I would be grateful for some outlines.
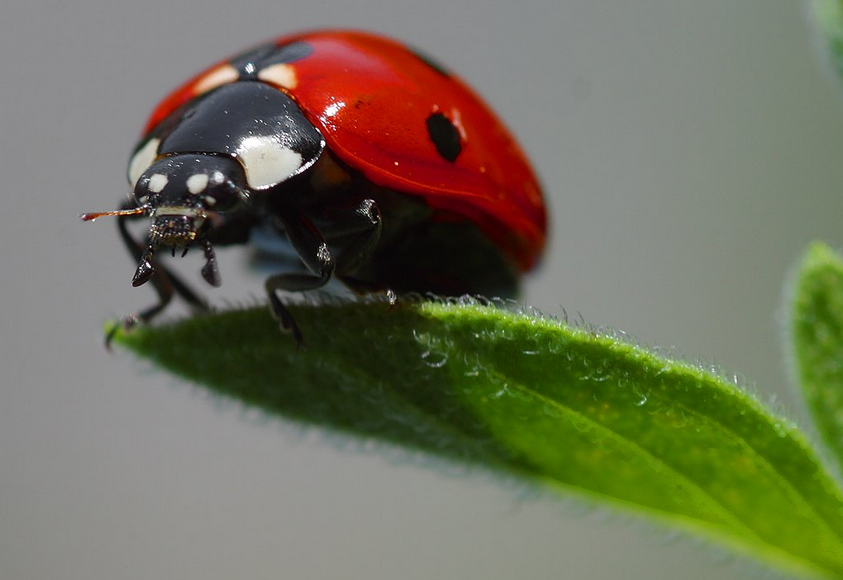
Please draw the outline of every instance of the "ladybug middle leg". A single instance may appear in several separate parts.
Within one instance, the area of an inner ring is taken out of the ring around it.
[[[346,233],[351,235],[337,261],[337,275],[343,282],[352,287],[357,287],[361,284],[352,277],[353,272],[369,258],[379,242],[383,228],[381,214],[376,201],[369,199],[365,199],[348,213],[344,221],[348,224]]]
[[[267,279],[265,285],[273,314],[284,330],[290,331],[298,344],[303,344],[303,336],[289,311],[277,295],[276,291],[300,292],[318,289],[326,284],[335,272],[346,283],[354,287],[354,280],[348,276],[370,256],[379,241],[382,229],[381,215],[376,203],[369,198],[354,206],[337,211],[335,207],[331,208],[329,219],[334,227],[330,228],[332,238],[340,237],[346,240],[338,257],[334,257],[324,237],[310,219],[299,209],[287,206],[276,213],[277,226],[284,231],[290,243],[304,264],[312,274],[278,274]]]
[[[294,207],[287,206],[278,210],[275,215],[277,228],[284,231],[289,242],[311,274],[302,274],[294,273],[273,275],[265,281],[265,288],[269,299],[272,314],[279,322],[283,330],[291,332],[297,344],[303,344],[303,336],[289,311],[277,295],[277,291],[300,292],[317,289],[328,282],[335,268],[335,262],[331,252],[322,235],[304,213]]]

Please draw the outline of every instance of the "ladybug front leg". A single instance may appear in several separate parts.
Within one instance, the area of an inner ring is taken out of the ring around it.
[[[284,231],[291,245],[295,250],[306,267],[313,274],[278,274],[266,279],[265,286],[268,295],[273,316],[280,322],[282,329],[291,332],[297,344],[303,344],[303,336],[289,311],[277,295],[277,291],[302,292],[320,288],[328,282],[335,268],[335,262],[324,238],[309,219],[300,211],[294,208],[286,207],[276,214],[277,226]]]
[[[123,327],[128,329],[138,323],[146,323],[159,314],[171,302],[174,291],[196,310],[205,311],[209,310],[208,304],[194,292],[186,284],[164,267],[156,263],[154,273],[151,279],[152,284],[158,295],[158,303],[134,314],[124,317],[122,321]],[[127,226],[127,220],[136,219],[144,216],[120,216],[118,220],[118,229],[124,244],[135,261],[139,261],[143,256],[145,249],[132,235]],[[115,326],[107,335],[106,344],[109,345],[119,326]],[[131,202],[125,202],[120,209],[130,209],[136,206]]]

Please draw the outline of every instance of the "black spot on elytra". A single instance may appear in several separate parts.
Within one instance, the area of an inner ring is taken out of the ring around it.
[[[445,159],[450,162],[454,162],[461,151],[461,146],[459,133],[457,129],[449,119],[441,112],[431,114],[427,119],[426,123],[429,135],[436,148],[438,153]]]
[[[231,59],[230,64],[238,71],[241,80],[255,80],[258,71],[275,64],[290,63],[303,59],[313,52],[312,46],[305,42],[293,42],[282,46],[277,46],[273,43],[265,44],[241,54]]]
[[[437,61],[426,54],[416,49],[409,49],[412,54],[413,54],[420,60],[432,69],[438,73],[446,77],[450,77],[451,73],[443,66]]]

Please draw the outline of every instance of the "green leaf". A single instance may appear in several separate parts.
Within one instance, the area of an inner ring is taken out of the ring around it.
[[[822,36],[822,40],[826,47],[832,65],[840,76],[843,77],[843,0],[812,0],[811,5],[814,19],[817,24],[819,32]]]
[[[823,243],[815,243],[809,250],[803,260],[794,291],[791,329],[798,379],[808,406],[814,418],[818,431],[839,462],[843,466],[843,260]]]
[[[117,342],[175,373],[224,394],[288,418],[423,451],[459,464],[479,466],[644,514],[686,530],[697,532],[786,570],[843,578],[843,502],[839,491],[802,436],[788,421],[776,416],[725,378],[686,363],[672,361],[613,337],[539,317],[471,303],[405,302],[392,309],[381,303],[341,303],[290,307],[307,339],[308,348],[298,349],[263,309],[226,312],[116,335]]]

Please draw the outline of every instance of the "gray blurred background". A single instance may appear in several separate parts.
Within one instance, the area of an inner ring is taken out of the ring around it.
[[[449,65],[481,92],[517,134],[545,182],[554,230],[543,268],[527,283],[525,301],[550,312],[578,312],[590,323],[624,329],[648,345],[674,346],[689,359],[720,364],[803,424],[806,419],[787,377],[781,320],[784,282],[808,242],[816,237],[841,246],[843,91],[817,58],[802,6],[791,0],[610,0],[425,0],[312,0],[306,2],[150,0],[129,3],[84,0],[77,2],[8,2],[0,19],[0,156],[3,202],[0,211],[0,341],[0,579],[373,579],[742,578],[759,569],[720,550],[608,511],[580,509],[579,502],[529,495],[486,476],[470,476],[289,426],[208,396],[119,352],[109,355],[102,347],[102,323],[152,301],[152,290],[130,288],[133,269],[111,223],[81,224],[77,213],[112,208],[123,198],[126,159],[152,105],[184,78],[210,63],[261,40],[304,28],[330,26],[367,28],[402,38]],[[222,256],[223,288],[210,294],[216,303],[259,296],[261,285],[235,250]],[[198,272],[199,256],[184,261],[183,271]]]

